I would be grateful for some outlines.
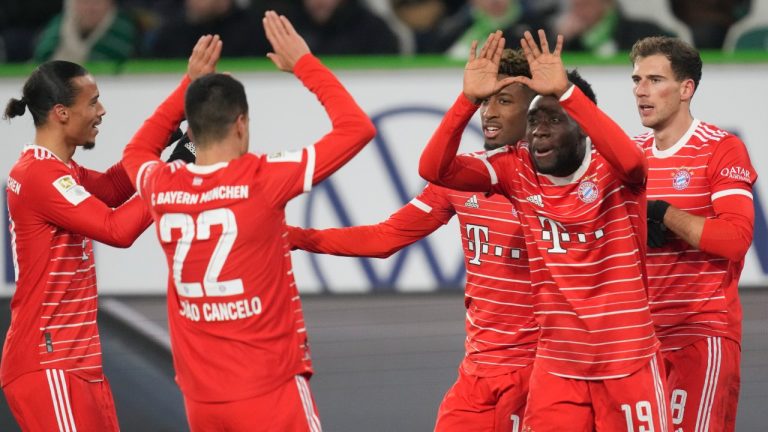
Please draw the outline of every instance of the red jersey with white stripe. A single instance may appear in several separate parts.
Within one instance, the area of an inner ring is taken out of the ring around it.
[[[637,171],[644,163],[642,154],[620,128],[593,104],[575,87],[559,102],[604,153],[594,150],[587,139],[587,150],[581,166],[568,178],[557,178],[537,173],[526,144],[504,148],[489,154],[488,163],[481,164],[459,155],[445,170],[440,161],[438,178],[451,187],[484,186],[508,197],[518,211],[528,247],[534,314],[541,326],[536,362],[547,371],[561,376],[588,379],[601,379],[625,376],[645,366],[658,349],[659,343],[655,336],[648,306],[644,261],[646,234],[644,184]],[[422,156],[421,169],[426,161],[443,160],[439,149],[447,153],[458,147],[456,129],[462,129],[477,107],[461,96],[441,125]],[[440,141],[449,142],[441,148]]]
[[[422,193],[383,222],[375,225],[319,230],[291,229],[289,239],[293,245],[308,251],[347,256],[370,256],[385,257],[425,237],[448,222],[454,215],[458,216],[465,259],[466,275],[465,306],[467,310],[465,324],[466,329],[465,352],[462,367],[467,373],[478,376],[494,376],[509,373],[533,362],[538,335],[538,325],[533,318],[528,269],[528,256],[522,231],[515,208],[503,196],[452,190],[429,183]],[[476,153],[476,157],[485,157],[484,153]]]
[[[658,336],[662,343],[662,350],[678,349],[706,337],[727,337],[741,343],[742,310],[738,295],[738,283],[745,259],[734,261],[702,251],[675,236],[663,247],[649,249],[647,257],[650,305]],[[744,144],[739,138],[711,124],[694,120],[689,129],[674,146],[662,151],[656,148],[653,135],[649,133],[635,138],[643,147],[649,162],[648,200],[663,200],[680,209],[694,215],[712,218],[716,216],[715,201],[728,197],[738,197],[751,203],[752,197],[751,189],[757,177]]]
[[[12,319],[3,350],[0,380],[3,386],[24,373],[42,369],[62,370],[92,381],[102,380],[101,348],[97,326],[97,287],[91,238],[117,246],[128,247],[149,224],[149,214],[140,200],[135,199],[114,211],[105,204],[118,205],[135,193],[120,164],[104,174],[84,169],[73,161],[65,163],[44,147],[29,145],[9,173],[6,188],[10,221],[10,235],[16,279],[16,289],[11,304]]]
[[[313,145],[297,151],[287,151],[268,156],[248,153],[229,161],[204,166],[186,165],[180,161],[167,164],[158,159],[168,138],[184,115],[184,94],[189,83],[188,76],[144,124],[125,149],[124,162],[129,176],[136,181],[138,191],[149,205],[168,264],[168,306],[169,326],[177,381],[186,398],[203,402],[234,401],[266,394],[291,380],[298,374],[310,375],[312,371],[302,309],[293,275],[285,225],[285,206],[290,199],[309,190],[355,155],[376,134],[373,125],[332,73],[309,53],[296,62],[294,73],[319,98],[330,118],[333,130]]]
[[[144,169],[140,192],[150,204],[161,244],[168,260],[169,271],[168,314],[177,380],[185,395],[195,400],[210,401],[238,400],[271,391],[292,376],[311,372],[306,335],[286,240],[284,207],[288,200],[304,191],[306,175],[311,175],[307,149],[273,158],[250,153],[229,162],[205,167],[180,163],[164,164],[158,163]]]
[[[516,210],[507,199],[499,195],[486,196],[482,194],[453,190],[430,184],[416,199],[430,208],[432,214],[445,224],[454,213],[458,216],[466,269],[465,306],[467,310],[465,322],[466,333],[465,346],[465,357],[461,365],[470,375],[491,376],[507,373],[530,364],[535,356],[536,344],[539,335],[538,325],[534,319],[528,268],[528,253],[525,247],[525,241]]]

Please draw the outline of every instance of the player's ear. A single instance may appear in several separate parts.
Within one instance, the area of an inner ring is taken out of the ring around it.
[[[69,118],[69,113],[68,109],[65,105],[61,104],[55,104],[51,110],[52,114],[58,122],[62,123],[66,123]]]
[[[695,85],[693,79],[686,79],[681,83],[680,94],[681,100],[686,101],[690,101],[695,91]]]
[[[243,137],[247,137],[247,134],[249,125],[248,118],[247,114],[239,114],[235,122],[235,125],[237,136],[241,138]]]

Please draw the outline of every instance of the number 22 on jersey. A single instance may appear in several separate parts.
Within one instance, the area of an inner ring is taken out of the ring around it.
[[[191,297],[216,296],[221,297],[242,294],[244,290],[242,279],[219,281],[219,276],[238,234],[236,219],[234,214],[230,209],[224,208],[202,211],[195,220],[191,215],[183,213],[167,213],[162,216],[159,223],[160,239],[163,243],[172,243],[172,230],[177,229],[181,231],[181,235],[176,242],[176,246],[173,258],[172,271],[175,286],[179,295],[185,297]],[[182,280],[182,273],[187,256],[192,246],[195,241],[205,241],[211,239],[211,226],[221,225],[222,229],[221,234],[209,260],[202,282]]]

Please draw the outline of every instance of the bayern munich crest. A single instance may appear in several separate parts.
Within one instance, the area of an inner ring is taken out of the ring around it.
[[[592,180],[586,180],[581,182],[578,188],[578,195],[579,199],[586,203],[590,203],[595,201],[598,197],[599,191],[597,186]]]
[[[689,185],[691,180],[692,174],[691,172],[684,168],[680,168],[682,169],[677,170],[672,173],[672,185],[675,190],[682,190],[686,189]]]

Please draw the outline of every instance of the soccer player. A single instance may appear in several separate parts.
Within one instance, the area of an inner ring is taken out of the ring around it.
[[[421,193],[383,222],[375,225],[321,230],[289,228],[288,240],[291,245],[308,251],[346,256],[367,256],[384,258],[425,237],[447,223],[454,215],[458,216],[467,272],[465,293],[466,321],[465,356],[458,370],[458,379],[445,396],[438,412],[436,431],[520,431],[539,327],[533,319],[527,253],[521,228],[514,208],[505,197],[453,190],[429,183]],[[473,153],[472,157],[485,158],[486,152],[508,145],[514,145],[524,137],[527,108],[535,94],[522,84],[512,84],[482,101],[481,119],[486,151]],[[505,50],[498,69],[498,77],[531,76],[527,63],[521,51]]]
[[[9,173],[6,186],[10,223],[10,232],[16,287],[11,303],[11,322],[3,349],[0,379],[10,410],[24,431],[67,431],[82,430],[117,431],[118,425],[109,385],[102,370],[100,341],[97,326],[97,289],[92,240],[118,247],[129,247],[152,221],[140,198],[129,199],[135,191],[120,162],[102,174],[81,166],[72,159],[78,147],[93,148],[105,110],[99,99],[99,91],[93,76],[77,64],[64,61],[50,61],[37,67],[25,82],[22,99],[11,99],[4,110],[7,119],[22,115],[29,109],[35,125],[34,143],[26,146]]]
[[[667,430],[668,418],[663,369],[649,311],[644,270],[645,240],[645,183],[647,168],[645,157],[628,136],[594,104],[594,95],[585,80],[572,77],[570,83],[561,60],[562,39],[559,35],[554,53],[550,53],[546,36],[540,31],[541,48],[537,46],[529,32],[521,42],[533,77],[510,77],[499,81],[494,73],[504,41],[499,32],[491,34],[477,57],[473,48],[465,70],[464,89],[421,155],[420,172],[425,179],[453,188],[499,193],[508,197],[518,213],[528,247],[534,315],[542,328],[531,375],[524,427],[537,432],[571,430],[624,431]],[[486,160],[456,155],[462,131],[482,100],[502,86],[517,82],[525,84],[538,94],[527,111],[527,145],[500,148]]]
[[[642,124],[653,130],[637,138],[648,158],[648,215],[649,247],[647,258],[650,306],[668,375],[673,425],[676,431],[734,431],[740,382],[740,351],[742,311],[738,295],[738,284],[746,253],[752,241],[754,213],[752,187],[757,177],[744,144],[738,137],[714,125],[695,119],[690,112],[691,99],[698,88],[702,72],[702,62],[698,52],[690,45],[676,38],[650,37],[637,41],[631,51],[635,99]]]
[[[307,381],[312,372],[299,299],[292,272],[283,208],[290,199],[306,191],[347,162],[373,138],[376,129],[334,75],[311,54],[305,42],[287,19],[270,10],[264,17],[264,29],[275,52],[267,54],[280,70],[292,72],[320,99],[334,129],[309,148],[263,156],[249,153],[249,125],[248,106],[243,85],[230,75],[213,73],[192,82],[186,78],[140,129],[125,149],[124,158],[127,171],[150,208],[169,267],[168,296],[169,325],[177,381],[183,394],[191,431],[320,431],[320,423]],[[198,158],[195,164],[162,163],[158,158],[166,140],[185,113]]]

